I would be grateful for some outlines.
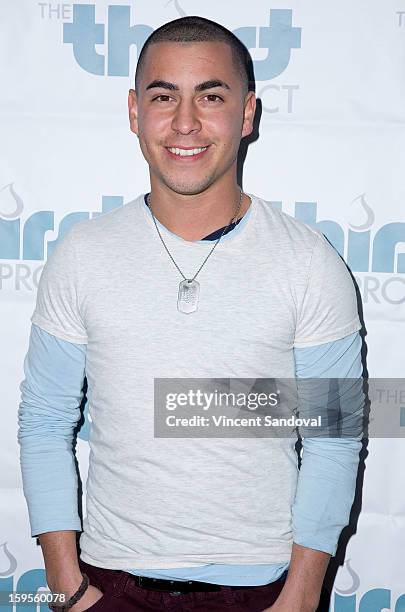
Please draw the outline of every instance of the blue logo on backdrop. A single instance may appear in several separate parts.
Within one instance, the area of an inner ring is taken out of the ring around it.
[[[75,223],[81,220],[97,217],[123,205],[123,196],[102,196],[102,212],[73,212],[66,215],[56,224],[54,210],[37,211],[30,215],[25,221],[21,218],[24,208],[23,201],[14,188],[13,183],[9,183],[0,190],[0,290],[7,288],[18,291],[22,289],[31,291],[37,288],[44,261],[52,253],[58,242]],[[55,237],[50,239],[49,233]],[[14,264],[10,260],[17,260]]]
[[[72,44],[74,57],[81,68],[94,75],[128,76],[130,68],[130,47],[135,44],[138,55],[147,38],[154,31],[151,26],[140,24],[131,25],[131,7],[126,5],[108,5],[108,25],[96,23],[95,4],[73,4],[73,22],[63,24],[63,43]],[[259,81],[267,81],[280,75],[287,67],[290,61],[292,49],[301,48],[301,28],[292,26],[292,9],[270,9],[269,26],[245,26],[234,30],[234,34],[250,49],[259,48],[268,50],[265,59],[254,61],[255,78]],[[105,54],[101,54],[96,51],[95,44],[105,44],[108,52],[107,67]]]
[[[42,593],[39,589],[48,590],[45,570],[40,568],[28,570],[19,576],[18,580],[15,580],[15,573],[17,569],[17,559],[7,547],[7,542],[0,544],[0,556],[2,564],[2,568],[7,567],[0,572],[0,592],[5,596],[13,591],[17,593]],[[3,600],[0,609],[4,612],[13,612],[14,609],[17,612],[37,612],[38,608],[36,603],[23,603],[19,604],[7,603]],[[49,610],[48,603],[44,603],[38,604],[40,612],[45,612],[45,610]]]
[[[360,579],[357,573],[350,565],[350,559],[346,559],[344,565],[352,580],[352,584],[350,588],[343,589],[339,588],[335,585],[334,606],[334,612],[379,612],[383,610],[392,610],[395,612],[405,612],[405,594],[400,595],[395,604],[395,608],[391,607],[394,603],[392,600],[392,590],[385,588],[374,588],[367,591],[359,598],[357,592],[360,586]]]
[[[372,222],[370,217],[370,224],[366,223],[360,226],[350,225],[348,232],[346,261],[350,269],[354,272],[368,272],[366,271],[389,273],[405,273],[405,254],[397,254],[396,249],[398,245],[405,242],[405,222],[395,222],[384,225],[375,233],[372,242],[372,258],[370,267],[371,239],[371,233],[370,229]],[[317,203],[296,203],[295,217],[311,225],[319,228],[342,256],[345,257],[345,230],[335,221],[317,221]]]
[[[1,191],[9,190],[5,197],[14,198],[15,202],[15,211],[5,214],[0,209],[0,259],[10,259],[44,261],[53,251],[57,243],[77,221],[93,218],[106,213],[123,205],[123,196],[102,196],[102,212],[72,212],[63,217],[56,228],[54,211],[49,210],[36,212],[30,215],[23,224],[20,217],[24,207],[23,202],[16,192],[12,182],[4,187]],[[54,240],[45,241],[47,231],[58,231],[58,237]],[[45,251],[45,243],[47,243],[47,255]]]

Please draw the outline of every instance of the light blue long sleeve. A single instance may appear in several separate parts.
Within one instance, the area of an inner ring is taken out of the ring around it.
[[[20,445],[20,459],[24,494],[27,501],[32,535],[60,529],[81,531],[81,523],[77,508],[77,477],[72,450],[73,431],[80,417],[80,408],[85,367],[86,345],[69,343],[47,333],[37,326],[32,325],[28,350],[24,363],[25,378],[20,386],[22,400],[18,412],[18,441]]]
[[[67,342],[47,333],[36,325],[32,325],[28,352],[24,362],[25,379],[21,384],[22,400],[18,411],[19,427],[18,436],[24,493],[27,501],[32,535],[58,530],[82,530],[77,508],[77,475],[71,450],[73,433],[80,416],[81,391],[85,373],[86,345]],[[303,440],[304,455],[298,481],[297,493],[293,508],[293,529],[294,541],[302,545],[334,554],[341,529],[346,525],[353,500],[356,469],[361,442],[347,439],[323,439],[309,438]],[[315,347],[294,349],[297,377],[361,377],[360,338],[357,332],[340,340]],[[197,580],[230,585],[260,585],[274,581],[289,567],[288,562],[279,564],[233,565],[209,564],[195,568],[182,568],[155,570],[126,570],[135,574],[182,580]]]
[[[302,439],[303,453],[295,500],[292,509],[292,528],[294,543],[335,555],[340,534],[342,530],[349,522],[350,511],[354,500],[359,454],[362,446],[361,435],[356,438],[343,437],[339,438],[322,438],[310,437]],[[361,379],[363,370],[361,355],[362,342],[360,334],[356,332],[340,340],[317,346],[294,349],[296,373],[297,378]],[[354,407],[362,414],[363,396],[361,385],[356,385],[356,403]]]

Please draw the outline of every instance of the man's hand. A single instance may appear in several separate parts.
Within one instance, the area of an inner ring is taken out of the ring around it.
[[[70,612],[83,612],[96,603],[105,594],[94,585],[89,584],[86,590],[79,600],[70,608]],[[75,594],[78,588],[78,586],[69,585],[62,579],[53,583],[51,590],[54,593],[65,593],[66,601]],[[79,582],[79,587],[81,582],[82,578]]]
[[[104,594],[103,592],[93,585],[90,584],[83,595],[75,605],[70,608],[70,612],[82,612],[86,610],[96,603]]]
[[[276,601],[273,605],[263,610],[262,612],[316,612],[316,607],[306,607],[302,605],[298,605],[297,607],[293,607],[292,605],[288,604],[280,604]]]
[[[262,611],[263,612],[316,612],[317,608],[316,604],[310,604],[304,600],[302,594],[289,591],[284,587],[274,604]]]
[[[284,587],[283,590],[273,605],[272,605],[261,612],[316,612],[318,606],[314,604],[310,604],[304,600],[302,594],[289,591]]]

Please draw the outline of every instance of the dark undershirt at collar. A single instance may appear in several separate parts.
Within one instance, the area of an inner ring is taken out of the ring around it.
[[[205,237],[200,240],[215,240],[219,238],[224,228],[225,227],[222,227],[217,230],[216,230]],[[236,227],[243,217],[239,218],[236,222],[231,224],[227,230],[225,231],[223,235],[225,235],[229,233]],[[149,194],[148,195],[147,193],[144,197],[144,201],[146,205],[148,207],[147,198]]]

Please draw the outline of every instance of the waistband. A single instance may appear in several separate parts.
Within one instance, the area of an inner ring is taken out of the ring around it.
[[[136,575],[127,572],[123,572],[127,575],[126,584],[131,583],[143,589],[165,592],[176,592],[180,594],[194,592],[211,592],[225,590],[234,590],[253,589],[258,587],[274,585],[278,586],[286,580],[287,570],[276,580],[266,585],[222,585],[199,581],[180,581],[154,578]]]

